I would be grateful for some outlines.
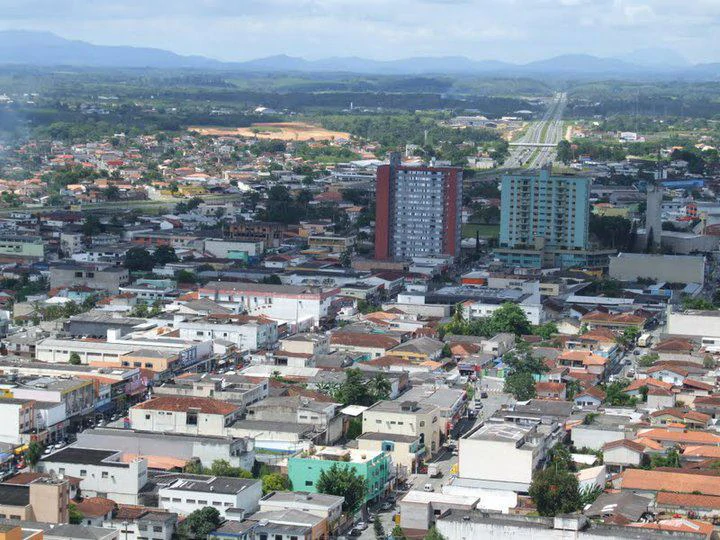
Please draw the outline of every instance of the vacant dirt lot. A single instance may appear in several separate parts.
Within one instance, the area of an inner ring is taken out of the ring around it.
[[[253,124],[249,127],[233,128],[226,128],[195,126],[187,128],[203,135],[222,136],[239,136],[248,138],[273,139],[287,141],[324,141],[351,138],[349,133],[326,130],[321,127],[299,122],[289,122],[285,123],[259,123]]]

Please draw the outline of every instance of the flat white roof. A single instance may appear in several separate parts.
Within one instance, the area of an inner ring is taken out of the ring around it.
[[[411,490],[402,498],[400,502],[415,503],[423,503],[425,504],[435,502],[440,503],[473,506],[481,499],[479,497],[464,495],[457,495],[438,492],[428,492],[417,490]]]

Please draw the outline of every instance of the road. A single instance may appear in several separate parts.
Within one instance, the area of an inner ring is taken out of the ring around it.
[[[556,155],[556,146],[564,136],[562,118],[567,101],[567,93],[557,93],[553,101],[548,108],[540,121],[531,124],[525,134],[512,144],[543,144],[551,146],[510,146],[510,155],[501,168],[510,169],[523,167],[528,168],[536,168],[541,167],[554,160]]]

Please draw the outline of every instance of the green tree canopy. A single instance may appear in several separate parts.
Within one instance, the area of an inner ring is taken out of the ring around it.
[[[133,247],[126,251],[124,265],[126,269],[133,271],[151,271],[155,265],[155,261],[154,259],[147,250],[141,247]]]
[[[179,528],[180,535],[185,538],[198,539],[204,538],[219,527],[222,523],[222,519],[218,510],[212,507],[204,507],[189,514]]]
[[[539,514],[543,516],[553,516],[560,514],[575,512],[581,508],[581,497],[577,478],[569,471],[561,467],[552,466],[535,474],[529,490],[529,494],[536,506]]]
[[[322,471],[316,486],[318,492],[326,494],[340,496],[344,497],[343,508],[344,512],[350,515],[354,515],[360,508],[365,501],[366,491],[366,479],[358,475],[352,467],[338,463],[334,463],[330,468]]]
[[[535,381],[531,373],[527,372],[515,372],[506,376],[503,391],[511,394],[519,401],[525,401],[533,398],[536,396]]]
[[[261,477],[262,483],[263,495],[274,491],[286,491],[291,489],[289,478],[286,475],[278,473],[269,473]]]
[[[164,266],[169,263],[177,262],[178,260],[175,250],[172,246],[160,245],[155,250],[153,254],[153,258],[157,264]]]

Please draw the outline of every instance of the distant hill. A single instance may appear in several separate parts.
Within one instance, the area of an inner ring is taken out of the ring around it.
[[[194,67],[203,68],[220,67],[223,63],[198,56],[183,56],[161,49],[120,46],[100,46],[81,41],[68,40],[48,32],[22,31],[0,31],[0,64],[18,64],[42,66],[62,65],[96,67],[144,67],[167,68]]]
[[[602,58],[585,54],[564,55],[525,64],[514,64],[493,60],[476,61],[462,56],[420,57],[384,61],[353,57],[333,57],[312,61],[297,57],[278,55],[242,62],[224,62],[200,56],[185,56],[161,49],[123,46],[103,46],[62,38],[50,32],[20,31],[0,31],[0,65],[65,66],[119,68],[125,67],[221,69],[242,71],[293,72],[345,72],[363,74],[408,75],[433,74],[485,74],[515,76],[601,76],[664,75],[714,78],[720,76],[720,64],[691,65],[675,52],[662,49],[645,49],[628,54],[626,58]]]

